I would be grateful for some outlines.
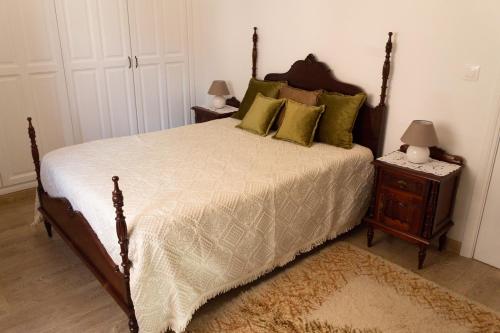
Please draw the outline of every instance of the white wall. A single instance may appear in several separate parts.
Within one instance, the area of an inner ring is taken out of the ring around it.
[[[318,59],[329,64],[339,79],[359,85],[367,91],[370,100],[374,105],[379,95],[385,43],[388,31],[395,32],[391,80],[388,101],[389,108],[385,147],[385,153],[397,149],[401,143],[399,139],[412,119],[426,119],[434,121],[442,148],[465,157],[467,166],[462,177],[455,212],[456,225],[450,232],[451,238],[461,241],[467,221],[476,217],[469,209],[474,200],[472,194],[475,183],[480,178],[484,165],[485,145],[489,144],[491,125],[499,107],[500,83],[500,2],[496,0],[429,0],[423,1],[381,0],[377,1],[299,0],[193,0],[194,69],[196,100],[198,104],[208,102],[207,89],[214,78],[227,80],[234,94],[241,99],[251,74],[251,27],[258,26],[259,39],[258,78],[269,72],[285,72],[295,60],[304,58],[308,53],[314,53]],[[474,82],[463,80],[465,64],[481,64],[480,80]]]

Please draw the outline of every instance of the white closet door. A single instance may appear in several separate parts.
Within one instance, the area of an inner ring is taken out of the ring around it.
[[[138,58],[136,64],[134,58],[134,78],[136,93],[136,101],[140,132],[146,132],[180,126],[190,123],[189,103],[190,95],[189,88],[187,28],[187,0],[129,0],[130,23],[133,55]]]
[[[138,133],[133,84],[133,72],[129,65],[129,59],[131,55],[127,4],[127,0],[57,0],[57,15],[60,26],[61,39],[71,107],[75,125],[75,131],[80,141],[86,141],[110,137],[128,135]]]
[[[72,127],[68,110],[67,97],[55,13],[54,0],[0,0],[0,170],[3,186],[11,186],[32,181],[35,177],[27,132],[27,116],[32,116],[37,130],[37,141],[42,154],[59,147],[73,143]]]
[[[497,149],[496,158],[489,186],[486,203],[484,209],[480,228],[477,240],[474,254],[474,258],[484,262],[495,267],[500,268],[500,243],[499,239],[500,231],[500,157],[500,143],[497,143]]]

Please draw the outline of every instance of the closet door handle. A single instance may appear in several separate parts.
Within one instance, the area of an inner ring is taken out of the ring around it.
[[[138,65],[138,59],[136,55],[135,57],[135,66],[137,69]]]
[[[129,56],[128,55],[129,67],[128,66],[129,69],[132,68],[132,58]]]

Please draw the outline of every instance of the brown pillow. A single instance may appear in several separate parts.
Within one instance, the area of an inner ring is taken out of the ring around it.
[[[309,91],[291,87],[289,86],[285,86],[280,89],[278,98],[280,99],[284,98],[292,100],[297,102],[303,104],[310,106],[316,106],[319,96],[322,92],[322,90]],[[284,109],[282,109],[279,114],[273,128],[276,129],[280,127],[283,121],[284,115]]]

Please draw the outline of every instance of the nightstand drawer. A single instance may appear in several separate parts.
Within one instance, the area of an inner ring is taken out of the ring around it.
[[[404,175],[401,173],[392,172],[388,170],[382,170],[381,179],[381,184],[382,186],[391,188],[407,192],[410,192],[423,197],[425,193],[426,185],[426,181],[427,180],[406,175]]]
[[[377,201],[377,220],[382,223],[397,230],[417,235],[420,235],[423,218],[424,206],[423,199],[401,192],[388,189],[384,189],[379,194]]]

